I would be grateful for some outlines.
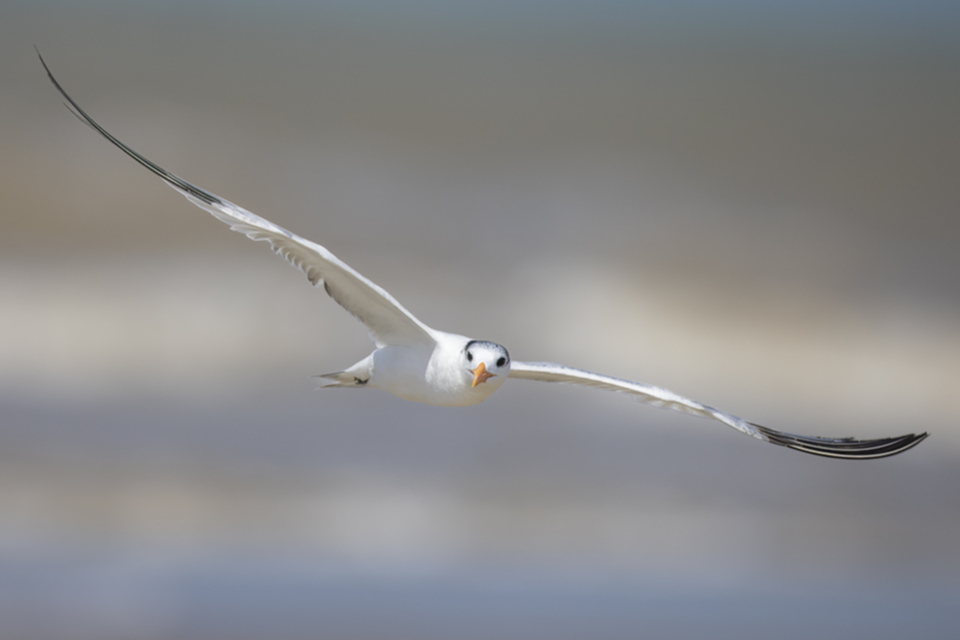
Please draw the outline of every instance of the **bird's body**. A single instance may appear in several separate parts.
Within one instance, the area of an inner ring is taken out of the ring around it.
[[[317,376],[331,382],[326,387],[369,387],[386,391],[402,399],[440,406],[458,407],[475,405],[487,399],[502,385],[509,373],[509,357],[503,366],[497,367],[496,363],[502,355],[494,349],[483,349],[484,341],[472,341],[467,337],[431,329],[435,341],[434,345],[389,345],[378,348],[367,357],[344,371]],[[471,371],[482,362],[486,372],[497,371],[484,384],[474,384],[475,374]],[[474,362],[464,363],[465,348],[472,342],[477,344],[470,350]]]
[[[715,419],[753,438],[813,454],[841,458],[880,458],[900,453],[918,444],[927,434],[914,434],[869,440],[799,436],[767,428],[661,388],[552,363],[514,362],[505,348],[499,344],[436,330],[421,322],[386,291],[337,258],[329,250],[174,175],[128,147],[86,114],[58,83],[41,57],[49,78],[79,118],[195,204],[250,239],[269,242],[273,250],[306,274],[313,286],[323,286],[326,292],[367,327],[377,348],[371,354],[345,370],[320,376],[327,387],[380,389],[406,400],[451,407],[475,405],[487,399],[510,377],[537,381],[570,383],[627,393],[654,405]]]

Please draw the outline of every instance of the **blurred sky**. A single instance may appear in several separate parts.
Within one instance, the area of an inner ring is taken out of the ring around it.
[[[952,637],[958,625],[960,430],[953,407],[960,376],[960,5],[946,2],[435,2],[0,2],[0,300],[0,635],[20,638],[393,637],[693,637]],[[928,429],[934,436],[904,456],[868,464],[825,460],[753,442],[724,427],[597,392],[517,382],[476,408],[453,410],[414,405],[377,392],[314,392],[311,374],[342,369],[372,350],[363,328],[285,263],[195,208],[70,116],[41,70],[34,44],[73,97],[112,133],[173,172],[331,249],[433,326],[503,343],[518,360],[554,360],[663,386],[774,428],[818,435],[883,436]]]

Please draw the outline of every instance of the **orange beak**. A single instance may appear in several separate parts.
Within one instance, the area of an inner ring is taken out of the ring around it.
[[[494,377],[497,374],[493,374],[486,371],[485,363],[480,363],[476,368],[470,371],[474,374],[474,379],[471,386],[475,387],[479,384],[486,382],[487,379]]]

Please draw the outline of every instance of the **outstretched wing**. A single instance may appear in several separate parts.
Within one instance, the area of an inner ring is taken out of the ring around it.
[[[575,384],[631,394],[643,401],[657,406],[715,419],[745,434],[760,440],[804,452],[828,457],[858,459],[880,458],[895,455],[911,448],[927,437],[927,433],[905,435],[896,437],[868,440],[858,440],[851,438],[828,438],[796,435],[782,432],[751,423],[741,418],[658,387],[599,374],[554,363],[536,363],[512,361],[509,377],[522,379]]]
[[[254,240],[268,242],[275,252],[306,274],[311,283],[318,286],[322,283],[327,293],[338,303],[367,326],[377,346],[393,345],[434,344],[432,330],[411,314],[386,291],[357,272],[322,246],[300,237],[269,221],[186,181],[160,167],[121,142],[88,115],[62,88],[41,56],[40,59],[51,81],[63,96],[75,115],[142,165],[157,175],[192,202],[235,230]]]

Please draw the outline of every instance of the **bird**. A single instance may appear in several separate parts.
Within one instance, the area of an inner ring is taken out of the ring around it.
[[[402,399],[434,405],[455,407],[475,405],[486,400],[509,379],[572,384],[628,394],[646,403],[718,421],[755,439],[813,455],[844,459],[874,459],[895,455],[913,448],[928,436],[927,432],[875,439],[839,438],[797,435],[765,427],[659,387],[550,362],[528,362],[513,360],[505,346],[486,340],[480,340],[431,328],[402,306],[392,295],[335,256],[331,251],[173,174],[127,146],[86,113],[62,87],[37,49],[37,53],[50,81],[66,101],[65,105],[75,116],[197,206],[252,240],[268,242],[272,250],[306,275],[312,285],[323,288],[331,298],[365,325],[376,348],[372,353],[346,369],[318,376],[328,388],[373,388],[386,391]]]

